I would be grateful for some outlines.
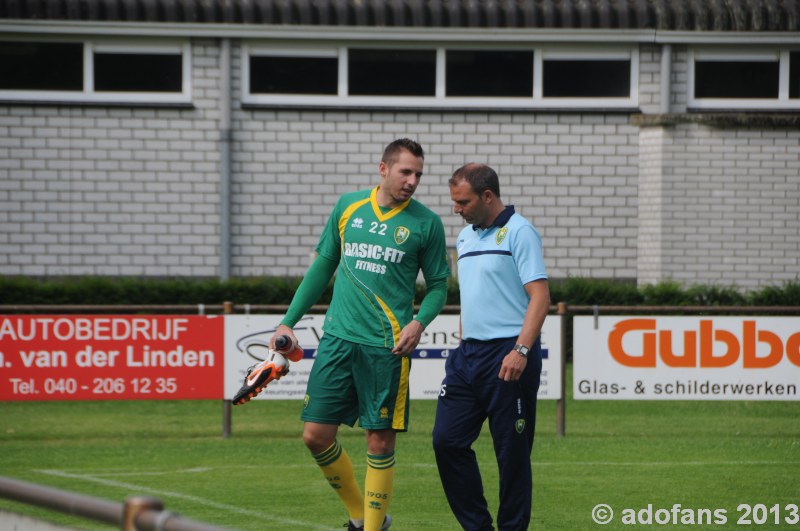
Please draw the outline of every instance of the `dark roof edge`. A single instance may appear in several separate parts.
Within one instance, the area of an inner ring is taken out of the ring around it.
[[[785,32],[800,31],[800,0],[458,0],[62,0],[0,0],[0,19],[40,21],[115,22],[194,24],[269,25],[393,28],[438,28],[488,29],[511,28],[580,30],[597,29],[643,29],[697,32]]]
[[[0,31],[6,35],[99,36],[144,37],[220,38],[337,41],[392,41],[460,43],[483,42],[523,44],[530,43],[602,43],[617,44],[634,43],[673,44],[689,43],[696,44],[800,44],[800,32],[706,32],[658,31],[650,29],[626,30],[595,29],[589,30],[563,29],[535,29],[501,28],[478,32],[468,28],[445,28],[434,31],[429,28],[385,28],[338,26],[325,27],[311,26],[165,23],[4,20],[0,18]]]

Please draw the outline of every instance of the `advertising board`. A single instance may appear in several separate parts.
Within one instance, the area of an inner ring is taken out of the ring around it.
[[[224,319],[220,316],[171,315],[145,316],[121,315],[2,315],[0,319],[0,400],[85,400],[222,398],[223,337]]]
[[[264,350],[283,316],[279,315],[226,315],[226,335],[225,394],[229,399],[240,389],[247,367],[265,358]],[[410,378],[410,399],[434,399],[438,396],[444,373],[445,362],[451,349],[457,347],[459,340],[459,315],[439,315],[427,328],[412,358]],[[305,353],[304,360],[290,364],[290,373],[271,384],[257,399],[302,399],[322,332],[324,315],[306,315],[293,329]],[[547,316],[542,333],[543,372],[539,393],[539,399],[561,399],[560,380],[561,376],[560,353],[560,316]]]
[[[728,400],[800,400],[800,317],[742,317],[720,316],[683,317],[615,316],[576,316],[573,322],[574,399]]]

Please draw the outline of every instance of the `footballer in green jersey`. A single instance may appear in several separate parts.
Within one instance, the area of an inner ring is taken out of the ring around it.
[[[416,281],[420,270],[427,282],[446,280],[449,275],[443,225],[439,216],[411,197],[394,208],[381,208],[376,199],[378,188],[345,194],[337,201],[316,249],[319,255],[339,262],[334,287],[334,294],[322,329],[327,333],[360,344],[393,348],[401,329],[412,320]]]
[[[348,529],[387,530],[392,521],[387,512],[393,493],[396,434],[408,428],[410,355],[419,343],[423,331],[445,305],[449,272],[443,224],[436,214],[412,198],[422,176],[424,153],[420,145],[410,139],[398,139],[386,146],[379,166],[381,182],[376,188],[343,194],[335,205],[316,247],[318,256],[310,266],[271,342],[273,348],[277,335],[288,335],[295,340],[292,328],[320,297],[335,274],[334,292],[325,320],[317,354],[310,374],[301,418],[304,422],[303,440],[322,472],[348,510]],[[363,496],[355,478],[352,462],[336,437],[341,424],[353,426],[357,419],[366,432],[367,462]],[[416,316],[413,307],[417,279],[421,270],[427,289]]]

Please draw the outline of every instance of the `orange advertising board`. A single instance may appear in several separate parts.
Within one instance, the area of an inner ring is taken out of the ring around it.
[[[573,323],[574,395],[576,399],[757,400],[800,400],[800,317],[743,317],[721,316],[680,317],[600,316],[595,317],[575,317]]]
[[[222,399],[224,390],[221,375],[224,369],[224,320],[221,316],[171,315],[148,316],[120,315],[4,315],[0,317],[0,401],[40,400],[206,399]]]

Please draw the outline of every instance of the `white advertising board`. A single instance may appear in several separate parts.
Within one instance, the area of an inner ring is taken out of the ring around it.
[[[720,316],[683,317],[621,316],[575,316],[573,322],[574,399],[726,400],[769,400],[800,401],[800,317],[742,317]]]
[[[258,315],[225,315],[225,396],[230,399],[241,387],[247,367],[263,359],[264,351],[283,315],[262,314]],[[441,382],[444,376],[444,366],[449,350],[457,347],[459,340],[459,315],[439,315],[427,328],[412,358],[410,381],[410,398],[415,399],[435,399],[438,395]],[[294,332],[305,351],[305,359],[291,364],[289,374],[270,384],[256,399],[303,399],[308,379],[322,332],[324,315],[307,315],[294,327]],[[561,374],[560,355],[561,351],[560,316],[547,316],[542,333],[542,346],[543,366],[539,399],[561,399],[560,386]]]

